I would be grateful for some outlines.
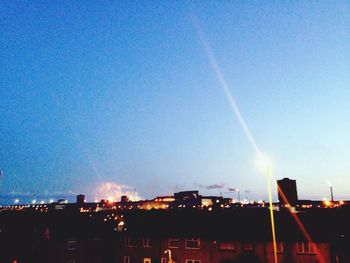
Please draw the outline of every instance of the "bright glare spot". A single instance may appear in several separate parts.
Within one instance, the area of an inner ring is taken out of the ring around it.
[[[109,203],[110,203],[114,202],[114,198],[112,197],[108,197],[107,199]]]
[[[50,198],[49,203],[53,203],[54,201],[55,200],[51,199]]]
[[[324,202],[325,206],[329,207],[330,206],[333,204],[328,200],[327,200],[325,201]]]
[[[272,161],[270,157],[264,154],[261,153],[257,155],[256,162],[257,167],[260,172],[265,173],[272,168]]]
[[[18,204],[16,203],[19,203],[19,199],[16,199],[15,198],[14,203]]]
[[[34,198],[32,201],[32,204],[35,204],[37,202]]]
[[[42,201],[41,199],[40,204],[44,204],[45,203],[43,199]]]

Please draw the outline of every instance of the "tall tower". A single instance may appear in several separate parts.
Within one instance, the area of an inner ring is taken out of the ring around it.
[[[84,204],[85,202],[85,195],[81,194],[80,194],[78,195],[77,195],[76,199],[76,203],[79,204]]]
[[[278,190],[278,196],[280,205],[284,205],[288,204],[292,206],[293,207],[295,207],[298,201],[297,190],[296,184],[296,180],[291,179],[287,178],[283,178],[282,180],[277,180]]]

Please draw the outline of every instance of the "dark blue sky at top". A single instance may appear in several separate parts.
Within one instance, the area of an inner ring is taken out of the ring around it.
[[[254,166],[254,153],[229,106],[202,47],[194,21],[198,21],[239,107],[260,147],[274,159],[274,174],[277,179],[288,176],[297,179],[301,197],[320,198],[328,194],[327,180],[333,184],[337,195],[342,198],[350,198],[347,188],[350,184],[349,148],[350,80],[350,4],[346,1],[295,1],[291,2],[229,1],[198,2],[180,1],[27,1],[2,1],[0,5],[0,98],[0,168],[4,173],[0,193],[54,193],[83,192],[93,199],[101,182],[112,182],[129,186],[146,198],[217,183],[250,191],[255,198],[266,198],[265,180]],[[216,194],[226,189],[211,191],[200,189],[203,193]]]

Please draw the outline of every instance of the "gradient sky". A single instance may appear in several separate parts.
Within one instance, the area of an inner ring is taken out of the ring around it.
[[[274,160],[273,173],[276,179],[287,177],[297,179],[299,198],[321,198],[329,195],[327,180],[333,184],[336,198],[350,198],[350,3],[346,1],[103,1],[0,1],[0,168],[4,173],[0,190],[0,194],[15,193],[41,194],[45,193],[85,193],[89,199],[94,199],[102,182],[125,185],[137,191],[140,196],[147,198],[183,190],[198,189],[204,194],[218,195],[229,187],[239,188],[250,198],[267,199],[266,181],[254,165],[255,154],[230,107],[229,103],[211,66],[198,33],[198,26],[210,45],[218,65],[259,147]],[[225,188],[208,190],[204,186],[223,183]]]

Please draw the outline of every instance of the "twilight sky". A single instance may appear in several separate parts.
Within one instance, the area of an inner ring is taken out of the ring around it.
[[[209,60],[200,35],[204,37],[228,86],[259,147],[273,159],[273,173],[275,178],[289,177],[297,179],[299,198],[321,198],[329,195],[327,180],[334,186],[335,198],[350,198],[350,2],[344,1],[103,1],[0,1],[0,168],[4,173],[0,188],[0,194],[17,193],[39,194],[46,193],[85,193],[89,199],[102,198],[101,184],[107,182],[116,189],[123,184],[123,191],[136,192],[145,199],[178,191],[197,189],[203,194],[218,195],[229,187],[240,188],[248,198],[267,199],[266,181],[254,164],[255,154],[232,109]],[[205,186],[223,184],[223,188],[209,189]]]

